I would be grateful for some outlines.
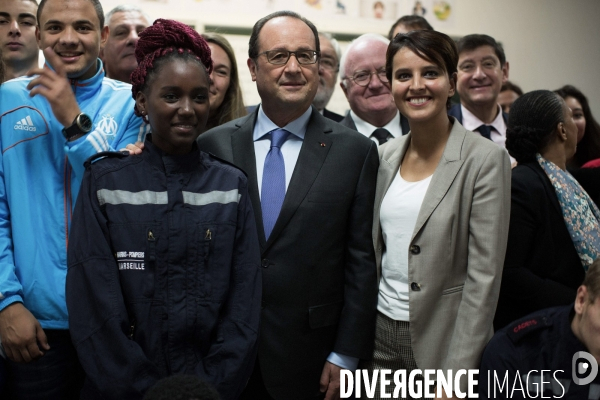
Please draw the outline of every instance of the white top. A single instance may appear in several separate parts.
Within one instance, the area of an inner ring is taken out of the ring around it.
[[[378,311],[395,320],[409,321],[409,297],[408,256],[410,244],[420,209],[431,180],[432,175],[423,180],[415,182],[406,182],[398,172],[383,199],[380,214],[380,220],[385,248],[382,257],[382,273],[379,288]]]
[[[378,128],[383,128],[389,131],[391,135],[395,138],[401,137],[403,133],[400,123],[400,115],[399,110],[396,114],[395,117],[384,126],[380,127],[377,127],[360,118],[351,110],[350,114],[356,126],[357,131],[375,142],[379,146],[378,140],[374,137],[372,137],[372,133]]]

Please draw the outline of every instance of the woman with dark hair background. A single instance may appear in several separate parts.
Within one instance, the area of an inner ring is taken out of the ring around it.
[[[207,42],[211,50],[211,55],[214,66],[211,76],[210,95],[210,110],[206,130],[207,130],[243,116],[247,115],[243,100],[239,79],[237,64],[234,51],[229,42],[223,36],[213,33],[205,33],[201,35]]]
[[[575,154],[567,163],[567,168],[580,168],[590,161],[600,159],[600,126],[593,116],[586,96],[579,90],[571,85],[566,85],[555,91],[558,94],[564,99],[568,107],[572,108],[574,121],[578,129],[577,140],[577,148]]]
[[[450,99],[455,92],[458,54],[454,41],[443,33],[427,30],[395,35],[387,50],[386,71],[396,106],[409,122],[410,134],[388,142],[379,148],[380,157],[374,215],[373,234],[378,271],[380,277],[374,358],[363,367],[372,371],[381,369],[406,370],[407,375],[415,369],[459,370],[477,368],[485,345],[492,336],[492,321],[500,284],[500,277],[508,230],[510,161],[505,151],[490,141],[463,128],[459,122],[447,115]],[[458,390],[466,391],[466,379],[462,379]],[[378,388],[374,398],[383,398]]]
[[[600,230],[598,222],[600,211],[574,178],[566,171],[567,161],[573,157],[577,142],[577,129],[572,112],[563,99],[555,93],[545,90],[538,90],[527,93],[515,101],[509,114],[506,147],[519,164],[512,170],[511,213],[509,235],[500,296],[494,323],[497,330],[523,316],[548,307],[570,304],[575,297],[577,288],[582,282],[587,268],[600,254]]]
[[[254,216],[248,194],[248,182],[242,171],[199,150],[195,140],[204,129],[209,111],[209,76],[212,66],[208,44],[189,26],[175,21],[159,19],[141,33],[135,52],[138,66],[132,74],[132,93],[136,100],[135,112],[150,124],[151,132],[141,155],[129,156],[118,153],[101,153],[102,160],[89,160],[75,209],[69,239],[66,293],[71,335],[87,377],[81,397],[87,399],[138,399],[161,378],[177,374],[194,375],[214,385],[222,399],[237,399],[249,378],[255,358],[261,295],[260,255]]]
[[[558,94],[564,99],[566,103],[573,111],[573,118],[578,129],[577,142],[577,148],[575,154],[571,159],[567,161],[567,167],[569,171],[587,192],[597,205],[600,203],[600,126],[593,116],[586,96],[576,88],[570,85],[567,85],[555,91]]]

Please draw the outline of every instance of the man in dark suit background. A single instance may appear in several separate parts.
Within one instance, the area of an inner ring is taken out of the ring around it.
[[[342,80],[340,84],[350,105],[350,110],[340,123],[359,132],[379,144],[383,144],[389,139],[407,134],[410,130],[407,119],[399,113],[391,94],[391,86],[387,79],[385,70],[386,52],[390,41],[379,34],[365,34],[352,41],[342,58],[340,68],[342,75]]]
[[[263,102],[254,113],[206,132],[197,139],[200,149],[232,162],[248,173],[249,191],[257,221],[263,268],[263,297],[258,357],[253,374],[243,395],[242,399],[291,399],[338,398],[341,368],[355,369],[359,358],[370,358],[372,354],[378,288],[371,232],[378,158],[376,145],[364,137],[324,117],[311,105],[318,86],[319,39],[315,25],[293,12],[280,11],[263,18],[255,24],[250,40],[248,67]]]
[[[461,38],[457,43],[459,54],[457,82],[457,91],[460,97],[461,104],[454,105],[447,114],[455,117],[466,129],[477,132],[501,146],[505,148],[506,134],[506,124],[509,116],[503,112],[497,100],[503,84],[508,81],[509,65],[501,45],[488,35],[472,34]]]
[[[341,56],[341,50],[338,42],[329,33],[319,32],[320,49],[319,72],[319,85],[313,103],[314,107],[325,117],[333,120],[339,123],[344,117],[325,108],[330,100],[335,89],[337,78],[339,71],[339,64]]]

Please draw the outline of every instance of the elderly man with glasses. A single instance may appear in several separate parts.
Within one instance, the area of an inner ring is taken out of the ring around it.
[[[345,94],[351,109],[340,123],[365,135],[380,145],[391,139],[408,133],[410,128],[405,117],[400,114],[394,102],[391,92],[391,86],[386,76],[385,65],[387,48],[390,41],[379,34],[365,34],[352,41],[341,60],[340,69],[342,73],[342,79],[340,85]]]
[[[370,140],[323,116],[311,105],[318,88],[320,50],[317,30],[309,21],[290,11],[279,11],[263,18],[255,24],[250,38],[248,65],[262,102],[254,113],[210,130],[198,138],[199,149],[236,164],[248,174],[248,188],[258,228],[263,284],[261,327],[258,343],[258,356],[253,373],[241,399],[335,399],[340,397],[340,371],[343,367],[354,371],[360,358],[368,358],[372,355],[377,296],[377,280],[371,232],[378,158],[376,145]]]
[[[345,117],[329,110],[326,107],[332,97],[337,81],[339,69],[339,63],[341,56],[341,50],[337,40],[332,37],[330,33],[319,32],[320,49],[321,55],[319,63],[319,84],[316,96],[313,101],[313,106],[325,117],[333,120],[339,122]]]

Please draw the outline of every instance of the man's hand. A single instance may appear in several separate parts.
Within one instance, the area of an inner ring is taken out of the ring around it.
[[[144,147],[144,143],[142,142],[137,142],[134,144],[128,144],[125,149],[120,149],[120,151],[129,151],[130,156],[131,155],[138,155],[142,153]]]
[[[46,98],[50,105],[55,118],[65,127],[71,126],[76,117],[81,113],[80,109],[66,74],[64,64],[58,55],[48,46],[43,52],[46,59],[54,69],[54,71],[48,68],[35,68],[28,71],[27,76],[39,75],[28,84],[27,89],[30,90],[30,98],[38,94]]]
[[[336,400],[340,399],[340,372],[342,368],[336,365],[326,361],[324,366],[320,380],[320,392],[325,393],[325,400]]]
[[[26,363],[45,355],[41,348],[46,351],[50,349],[46,336],[37,319],[24,307],[22,303],[13,303],[0,312],[0,339],[8,358],[13,361]]]

